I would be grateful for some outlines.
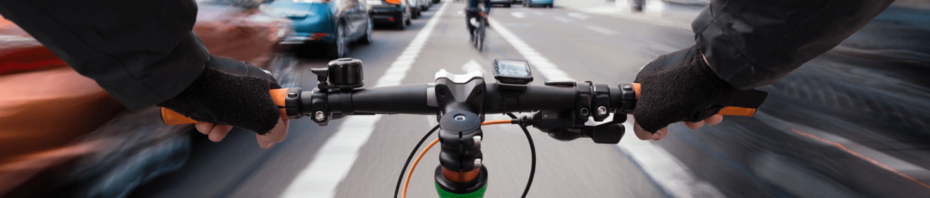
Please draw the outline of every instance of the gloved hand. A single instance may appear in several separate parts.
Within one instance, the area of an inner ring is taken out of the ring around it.
[[[693,47],[662,56],[647,64],[641,69],[634,82],[640,83],[642,87],[633,114],[636,124],[634,131],[640,139],[649,139],[658,140],[666,136],[668,124],[685,121],[688,126],[693,129],[699,128],[705,122],[712,125],[719,123],[722,119],[722,115],[714,115],[724,106],[743,106],[758,107],[766,96],[765,92],[752,90],[748,91],[739,91],[719,77],[707,64],[702,54]]]
[[[273,129],[280,131],[276,126],[284,124],[283,134],[273,134],[277,136],[286,135],[287,121],[280,119],[280,112],[267,90],[281,88],[272,75],[266,70],[256,67],[249,63],[228,58],[211,55],[202,73],[192,84],[181,93],[173,98],[157,105],[168,108],[198,121],[207,122],[197,125],[197,129],[203,133],[210,135],[210,140],[217,141],[222,139],[231,127],[227,125],[248,129],[257,133],[260,145],[264,148],[269,147],[278,141],[266,142],[262,141],[263,136]],[[283,140],[283,136],[275,139]],[[217,132],[211,135],[211,131]]]

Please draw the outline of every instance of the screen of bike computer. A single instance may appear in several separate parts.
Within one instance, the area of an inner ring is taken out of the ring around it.
[[[504,83],[526,84],[532,81],[532,74],[529,67],[528,63],[526,61],[516,60],[495,60],[494,63],[493,70],[495,78]]]
[[[526,77],[530,76],[528,66],[526,62],[520,61],[502,60],[498,60],[496,69],[498,74],[503,76],[516,77]]]

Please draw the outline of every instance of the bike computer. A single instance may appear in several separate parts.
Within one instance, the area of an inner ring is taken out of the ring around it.
[[[495,59],[493,63],[493,74],[495,78],[501,83],[516,84],[525,85],[532,82],[533,78],[529,64],[525,61],[517,60],[499,60]]]

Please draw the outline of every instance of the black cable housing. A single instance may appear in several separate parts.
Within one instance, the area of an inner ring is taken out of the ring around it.
[[[408,166],[410,161],[420,147],[430,135],[440,128],[440,125],[437,124],[437,125],[424,135],[414,148],[408,157],[400,173],[397,183],[395,187],[394,198],[397,198],[398,193],[399,189],[404,177],[404,174]],[[534,168],[535,166],[535,153],[534,155]]]
[[[517,119],[517,117],[511,113],[507,113],[507,115],[513,118],[513,123],[519,123],[519,125],[523,131],[528,141],[530,147],[531,157],[531,167],[529,177],[524,191],[521,197],[524,198],[526,197],[531,187],[532,182],[534,178],[536,165],[536,155],[535,146],[531,136],[526,127],[527,123],[520,119]]]

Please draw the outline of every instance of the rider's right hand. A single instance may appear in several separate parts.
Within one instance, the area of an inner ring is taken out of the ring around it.
[[[267,90],[281,88],[272,75],[266,70],[256,67],[249,63],[223,57],[211,56],[205,68],[198,78],[181,93],[173,98],[158,104],[158,106],[166,107],[193,119],[204,122],[196,125],[197,130],[207,135],[213,141],[218,141],[223,139],[232,126],[243,128],[256,132],[260,146],[264,148],[270,147],[276,142],[280,142],[286,135],[288,121],[280,119],[280,112]]]
[[[660,140],[667,135],[667,125],[684,120],[689,128],[696,129],[701,127],[704,123],[714,125],[722,121],[722,116],[717,114],[718,108],[707,108],[722,96],[723,90],[735,90],[732,86],[721,79],[708,65],[699,51],[692,47],[659,57],[642,68],[636,78],[635,82],[640,83],[642,87],[633,115],[635,120],[634,132],[641,140]]]

